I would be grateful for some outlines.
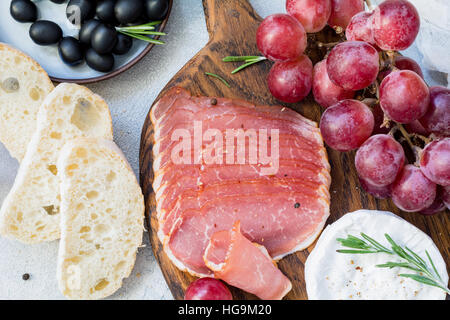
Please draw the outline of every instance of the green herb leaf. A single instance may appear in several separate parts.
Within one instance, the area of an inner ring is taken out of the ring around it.
[[[223,57],[222,61],[227,62],[244,62],[244,64],[233,70],[231,73],[234,74],[249,66],[265,60],[267,60],[267,58],[262,56],[228,56],[224,58]]]
[[[227,81],[225,79],[218,75],[213,73],[205,72],[206,75],[211,76],[220,80],[229,88],[231,87]]]
[[[123,27],[116,27],[116,30],[121,33],[140,40],[155,44],[164,44],[164,42],[160,40],[149,37],[146,35],[163,36],[167,34],[163,32],[155,31],[155,25],[161,24],[161,21],[155,21],[144,24],[135,26]]]
[[[399,245],[386,233],[385,237],[391,246],[392,250],[390,250],[372,238],[362,232],[361,234],[362,239],[348,234],[346,239],[340,238],[335,239],[342,244],[342,246],[359,250],[341,249],[336,251],[339,253],[354,254],[361,254],[378,253],[382,252],[397,256],[406,261],[400,262],[389,262],[375,266],[379,268],[405,268],[416,272],[419,274],[400,274],[400,276],[408,278],[424,284],[440,288],[450,295],[450,291],[447,287],[447,284],[442,282],[442,280],[428,252],[425,251],[428,259],[433,269],[431,271],[426,262],[416,253],[406,246],[403,248]]]

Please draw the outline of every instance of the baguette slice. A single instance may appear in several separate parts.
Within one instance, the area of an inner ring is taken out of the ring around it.
[[[27,147],[34,133],[36,126],[37,114],[40,106],[45,98],[54,88],[52,83],[47,74],[38,63],[23,53],[5,44],[0,43],[0,140],[6,147],[13,157],[21,161],[25,155]]]
[[[122,280],[130,275],[134,265],[137,251],[142,242],[144,211],[144,201],[141,189],[126,159],[114,142],[106,140],[81,138],[68,142],[65,146],[58,161],[59,175],[61,179],[61,239],[58,258],[57,277],[61,292],[69,299],[100,299],[112,294],[122,286]]]
[[[112,129],[111,118],[108,106],[102,98],[94,94],[87,88],[74,84],[60,84],[47,96],[40,109],[38,116],[37,128],[28,147],[26,155],[22,162],[12,189],[6,198],[0,211],[0,234],[10,238],[14,238],[25,243],[35,243],[55,240],[60,237],[60,217],[59,210],[60,204],[59,183],[56,164],[61,150],[66,141],[79,137],[91,136],[112,139]]]

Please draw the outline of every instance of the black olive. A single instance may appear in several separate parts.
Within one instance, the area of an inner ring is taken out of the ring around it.
[[[131,49],[133,41],[131,37],[128,36],[121,33],[118,33],[117,36],[118,40],[113,50],[113,53],[118,55],[122,55],[126,53]]]
[[[117,0],[116,4],[114,9],[115,15],[118,21],[123,24],[130,23],[134,22],[139,19],[144,11],[144,5],[142,0]]]
[[[32,22],[36,21],[37,17],[37,8],[35,4],[29,0],[13,0],[10,5],[10,13],[13,18],[17,21],[22,22]]]
[[[59,4],[61,4],[67,1],[65,0],[51,0],[49,1]]]
[[[91,37],[91,46],[97,53],[101,54],[110,53],[113,49],[117,42],[117,30],[113,27],[102,24],[99,24],[93,31]]]
[[[94,29],[101,23],[100,21],[95,19],[91,19],[83,23],[80,29],[79,34],[79,38],[80,42],[84,45],[89,46],[91,45],[91,36]]]
[[[60,27],[55,23],[51,21],[44,20],[35,21],[31,26],[29,30],[29,34],[32,40],[36,43],[40,45],[46,45],[55,44],[59,42],[62,37],[62,31]]]
[[[78,25],[82,23],[87,20],[91,19],[95,16],[95,12],[96,6],[94,1],[90,0],[70,0],[67,6],[66,11],[66,15],[69,21],[74,25]]]
[[[166,16],[169,8],[169,4],[168,0],[145,0],[145,7],[147,15],[147,16],[151,22],[152,21],[163,20]]]
[[[106,23],[118,24],[117,23],[117,22],[114,11],[116,0],[102,0],[98,2],[96,10],[97,17],[102,21]]]
[[[86,61],[89,66],[93,69],[102,72],[107,72],[111,71],[114,65],[114,58],[112,54],[98,54],[94,49],[90,48],[89,48],[86,53]]]
[[[61,59],[66,63],[70,65],[76,65],[82,62],[84,58],[84,54],[83,47],[79,41],[73,37],[64,37],[59,43],[58,49]]]

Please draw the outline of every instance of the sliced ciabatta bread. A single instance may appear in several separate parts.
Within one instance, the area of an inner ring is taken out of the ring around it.
[[[6,147],[12,156],[20,161],[22,160],[26,152],[27,147],[35,130],[37,114],[40,106],[47,95],[52,91],[54,87],[46,72],[41,67],[38,63],[20,51],[0,42],[0,140]]]
[[[112,139],[112,129],[111,118],[108,106],[102,98],[94,94],[87,88],[74,84],[60,84],[45,98],[38,115],[37,127],[20,167],[12,189],[4,201],[0,213],[0,234],[8,237],[17,239],[25,243],[34,243],[58,239],[60,235],[59,222],[60,218],[59,209],[60,205],[59,182],[56,165],[61,149],[67,141],[79,137],[91,136]],[[20,130],[16,134],[21,135]]]
[[[112,141],[97,139],[82,138],[68,142],[62,150],[58,163],[58,172],[61,182],[61,239],[58,258],[57,276],[60,289],[65,296],[72,299],[100,299],[112,294],[122,286],[122,280],[130,275],[135,262],[136,252],[142,241],[144,212],[144,199],[139,185],[126,159],[118,147]]]

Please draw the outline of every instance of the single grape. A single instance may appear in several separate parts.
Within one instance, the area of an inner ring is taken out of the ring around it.
[[[345,30],[349,23],[352,17],[356,14],[364,10],[364,0],[331,0],[331,14],[327,24],[334,28],[339,27]]]
[[[424,175],[429,179],[435,183],[444,186],[450,186],[450,138],[446,138],[441,140],[433,141],[427,145],[424,149],[421,154],[420,161],[420,167]]]
[[[373,38],[372,27],[372,20],[373,12],[360,12],[353,16],[346,30],[346,37],[348,41],[363,41],[368,43],[374,46],[375,42]]]
[[[409,1],[403,0],[386,0],[374,9],[374,15],[372,21],[372,27],[374,39],[376,43],[381,49],[389,51],[398,51],[407,49],[414,41],[420,29],[420,19],[417,10]]]
[[[424,77],[421,68],[417,62],[412,59],[408,57],[402,56],[396,56],[394,62],[395,67],[396,67],[401,70],[410,70],[416,73],[423,79]]]
[[[306,32],[310,33],[314,33],[322,30],[326,25],[331,13],[331,0],[286,0],[286,9],[289,14],[297,19],[303,26]]]
[[[431,206],[435,199],[436,195],[436,184],[423,175],[421,170],[413,165],[406,165],[400,173],[393,185],[392,190],[392,199],[395,205],[402,210],[409,212],[416,212],[422,210]]]
[[[436,197],[432,205],[427,208],[420,211],[419,213],[423,215],[433,215],[442,211],[447,207],[444,203],[442,198],[444,190],[441,186],[437,186]]]
[[[191,283],[187,289],[185,293],[185,300],[233,300],[232,294],[226,286],[219,280],[211,278],[201,278]]]
[[[408,70],[412,71],[416,73],[423,79],[424,79],[423,73],[419,65],[412,59],[407,57],[401,56],[396,56],[394,60],[394,65],[397,69],[402,70]],[[378,77],[380,81],[381,81],[393,71],[391,70],[386,70],[382,72],[381,71]]]
[[[390,198],[391,196],[392,185],[384,186],[382,187],[374,186],[360,178],[359,179],[360,183],[362,187],[365,191],[373,196],[378,199],[383,199]]]
[[[390,123],[388,127],[382,126],[384,123],[384,113],[379,104],[375,104],[372,108],[372,112],[374,117],[374,127],[373,134],[385,134],[389,132],[391,128],[392,125]]]
[[[346,99],[351,99],[355,97],[355,92],[350,90],[346,90],[332,83],[328,76],[326,65],[326,60],[322,60],[315,65],[313,71],[313,81],[312,88],[315,101],[325,108],[335,104],[340,101]]]
[[[258,48],[264,56],[273,61],[285,61],[297,58],[302,55],[307,45],[307,38],[305,30],[299,21],[292,17],[286,14],[273,14],[264,19],[258,28],[256,36]]]
[[[442,192],[441,196],[444,203],[448,210],[449,208],[450,210],[450,186],[445,186],[447,187],[442,187]]]
[[[311,60],[305,55],[303,55],[295,60],[287,61],[279,61],[274,64],[271,69],[268,76],[267,81],[269,89],[273,96],[279,100],[289,103],[295,103],[305,98],[311,90],[312,82],[312,76],[313,68]]]
[[[407,70],[403,70],[399,71],[393,72],[384,79],[380,86],[380,101],[381,107],[388,117],[393,120],[400,123],[410,123],[422,117],[427,110],[430,100],[430,96],[428,87],[421,77],[414,72]]]
[[[348,41],[336,45],[331,51],[327,59],[327,69],[329,77],[334,84],[347,90],[351,90],[356,91],[367,87],[376,80],[379,70],[379,56],[377,50],[367,43],[360,41]]]
[[[324,140],[330,147],[339,151],[349,151],[357,148],[365,142],[370,136],[373,130],[374,120],[372,112],[366,105],[359,101],[348,99],[347,100],[343,100],[332,106],[326,109],[321,118],[320,125],[320,130]]]
[[[440,135],[446,136],[450,136],[450,90],[444,87],[437,86],[429,88],[430,94],[430,104],[427,111],[423,117],[419,119],[420,122],[424,127],[427,131]]]
[[[364,180],[372,186],[383,187],[392,184],[403,167],[405,162],[405,155],[402,147],[392,136],[380,134],[371,137],[363,143],[356,153],[355,160],[355,164],[358,175]]]

